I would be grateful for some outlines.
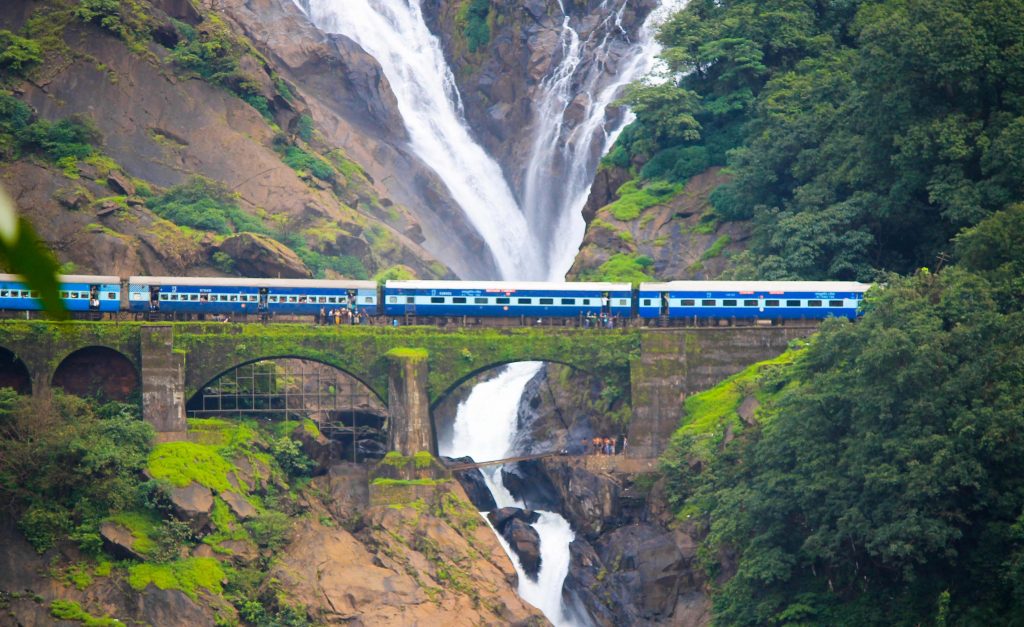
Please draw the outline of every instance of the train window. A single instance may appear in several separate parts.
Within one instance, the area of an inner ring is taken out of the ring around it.
[[[844,302],[841,300],[830,300],[828,304],[829,307],[839,308],[844,306]]]
[[[169,300],[173,301],[177,301],[178,299],[178,294],[171,294]]]
[[[510,298],[504,297],[500,297],[496,298],[496,304],[502,304],[506,305],[511,303]]]
[[[364,296],[364,303],[368,304],[372,304],[374,301],[374,297],[370,296],[366,296],[365,298]]]
[[[289,299],[288,302],[291,303],[297,303],[298,301],[298,297],[294,296],[289,296],[288,299]]]
[[[561,304],[564,305],[574,305],[575,303],[575,298],[562,298],[561,300]]]
[[[396,304],[397,302],[397,297],[393,296],[389,296],[391,297],[388,297],[388,303],[392,304]]]
[[[681,306],[694,306],[697,302],[693,299],[683,299],[679,302]]]
[[[619,299],[619,306],[627,306],[630,304],[629,303],[628,299]]]
[[[431,303],[443,303],[445,302],[445,298],[443,297],[431,297],[430,300]]]
[[[746,299],[743,301],[743,305],[747,307],[757,307],[759,302],[755,299]]]
[[[452,302],[455,304],[465,304],[468,300],[464,297],[453,297]]]
[[[807,304],[808,304],[809,307],[821,307],[823,303],[822,302],[821,300],[809,300]]]
[[[339,296],[337,302],[340,304],[346,304],[347,302],[347,297],[345,296]]]
[[[107,299],[108,299],[112,300],[117,298],[117,296],[115,292],[108,292],[107,295]]]
[[[256,295],[249,295],[248,300],[250,302],[257,302],[258,299]]]
[[[323,296],[321,296],[317,298],[317,302],[324,304],[327,302],[327,297]]]
[[[415,300],[415,298],[411,296],[407,296],[406,299],[406,304],[414,304]]]
[[[582,300],[582,304],[585,305],[590,305],[590,299],[588,298],[586,298]]]
[[[272,295],[268,297],[268,301],[272,303],[274,303],[278,302],[278,297],[273,295]]]
[[[169,295],[165,293],[161,293],[159,296],[159,300],[163,301],[167,301],[169,297]]]
[[[189,300],[192,301],[197,301],[199,298],[197,294],[191,294]]]
[[[728,307],[733,307],[737,306],[737,300],[731,299],[725,299],[727,300],[723,300],[723,306]]]
[[[476,297],[478,298],[474,298],[474,304],[488,304],[488,299],[484,297]]]
[[[772,300],[766,300],[765,302],[765,306],[768,307],[777,307],[780,305],[780,301],[775,299],[770,299]]]
[[[66,291],[62,291],[60,294],[60,295],[62,299],[66,299],[69,298],[69,293]]]
[[[650,306],[651,304],[651,299],[643,299],[643,305],[646,306]]]
[[[717,303],[717,301],[713,299],[705,299],[701,300],[701,305],[704,306],[715,306]]]
[[[789,307],[800,307],[801,305],[801,301],[799,300],[787,300],[786,302],[786,306]]]
[[[553,305],[554,303],[554,299],[552,298],[540,298],[539,300],[539,304],[544,305]]]
[[[336,297],[330,296],[332,297],[328,297],[328,303],[336,303]]]
[[[518,304],[532,304],[532,298],[518,298],[517,301]]]

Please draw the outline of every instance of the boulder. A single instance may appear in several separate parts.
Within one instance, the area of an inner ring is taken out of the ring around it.
[[[291,437],[299,442],[303,451],[317,466],[312,470],[314,475],[325,474],[332,464],[339,460],[341,455],[341,447],[339,443],[329,439],[315,429],[307,429],[306,425],[300,425],[291,432]]]
[[[497,505],[492,494],[485,481],[481,472],[478,468],[456,471],[452,474],[465,491],[471,502],[479,511],[490,511],[496,509]],[[458,458],[444,458],[445,462],[466,463],[474,463],[473,457],[465,456]]]
[[[517,519],[528,524],[536,523],[539,518],[539,514],[532,510],[513,507],[505,507],[488,512],[487,518],[500,534],[512,519]]]
[[[193,529],[197,531],[202,529],[208,525],[213,504],[213,495],[210,489],[194,482],[187,486],[172,489],[169,495],[174,515],[184,521],[189,522]]]
[[[113,557],[117,559],[135,559],[142,560],[146,559],[135,549],[135,539],[130,530],[120,524],[110,521],[106,521],[100,524],[100,535],[102,539],[104,550]]]
[[[312,276],[300,258],[290,248],[266,236],[252,233],[241,233],[225,239],[218,250],[228,255],[234,260],[236,269],[242,276],[281,278],[308,278]]]
[[[224,491],[219,494],[238,519],[247,520],[256,517],[258,513],[254,506],[249,503],[249,501],[242,496],[234,492],[228,491]]]
[[[258,548],[253,542],[246,540],[227,540],[219,543],[218,547],[228,550],[231,561],[239,565],[248,565],[255,561],[259,556],[259,552]]]
[[[129,177],[122,172],[115,170],[109,173],[107,179],[108,186],[114,191],[120,194],[128,196],[134,196],[137,192],[136,187]]]
[[[516,499],[521,501],[528,506],[536,509],[557,511],[561,509],[560,497],[558,492],[552,484],[539,460],[528,460],[519,462],[503,467],[501,473],[503,484]]]
[[[502,535],[516,554],[525,573],[529,578],[536,580],[541,565],[540,542],[539,534],[532,526],[517,518],[512,518],[505,526]]]
[[[629,602],[629,613],[646,620],[663,620],[672,616],[682,586],[688,578],[688,563],[674,541],[672,534],[657,526],[645,523],[640,523],[619,528],[602,536],[596,544],[597,552],[604,564],[618,564],[618,569],[607,577],[608,595]]]

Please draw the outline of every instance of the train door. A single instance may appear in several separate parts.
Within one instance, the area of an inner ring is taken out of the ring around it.
[[[266,316],[268,309],[268,298],[269,292],[268,288],[263,287],[258,290],[258,299],[257,312],[262,316]]]
[[[160,286],[156,285],[149,286],[149,305],[150,311],[159,311],[160,307],[159,297],[160,295]]]
[[[89,294],[88,307],[90,311],[99,311],[100,307],[100,286],[97,284],[91,284],[89,287]]]
[[[608,292],[602,292],[601,301],[601,312],[604,314],[610,314],[610,301]]]
[[[669,314],[669,292],[661,292],[660,297],[660,315],[667,317]]]

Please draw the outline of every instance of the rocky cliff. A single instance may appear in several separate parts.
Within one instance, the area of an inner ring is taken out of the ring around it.
[[[52,245],[61,261],[74,263],[79,271],[115,273],[273,273],[281,264],[295,266],[294,260],[258,261],[281,256],[267,247],[222,248],[224,237],[247,229],[277,238],[301,258],[299,273],[366,275],[399,264],[424,277],[446,276],[449,270],[421,245],[432,239],[432,249],[444,251],[452,268],[466,269],[465,260],[480,256],[481,244],[465,226],[434,175],[405,152],[402,127],[389,88],[376,63],[346,39],[319,35],[289,0],[197,6],[177,0],[113,4],[110,15],[82,13],[73,1],[14,1],[0,6],[0,28],[29,40],[38,57],[16,69],[0,66],[0,90],[31,107],[31,122],[79,121],[92,131],[92,152],[69,157],[24,140],[27,134],[4,119],[7,132],[3,184]],[[161,208],[162,197],[198,175],[217,183],[236,208],[253,219],[221,229]],[[441,245],[443,224],[456,233],[453,245]]]

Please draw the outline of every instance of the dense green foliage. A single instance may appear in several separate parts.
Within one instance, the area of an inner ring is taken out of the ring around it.
[[[22,37],[7,30],[0,30],[0,71],[11,71],[17,73],[23,73],[31,67],[42,61],[42,51],[40,45],[36,41]]]
[[[149,205],[154,212],[176,224],[223,234],[246,231],[260,233],[265,233],[266,229],[258,218],[246,213],[239,207],[236,197],[223,184],[195,175],[185,183],[171,188],[165,193],[151,200]]]
[[[1024,615],[1024,407],[1024,318],[1020,298],[1024,209],[1018,205],[987,220],[956,238],[960,264],[934,274],[923,270],[911,278],[888,277],[887,286],[870,294],[861,322],[829,321],[789,369],[775,370],[745,391],[761,397],[760,426],[729,445],[693,436],[701,430],[695,422],[725,393],[718,389],[687,401],[687,417],[666,458],[671,493],[681,514],[709,525],[702,554],[710,573],[723,578],[713,598],[716,619],[723,624],[801,623],[806,624],[1013,624],[1011,617]],[[722,571],[722,554],[735,555],[735,573]],[[696,476],[690,464],[695,458],[704,462]]]
[[[636,284],[654,279],[650,272],[654,263],[650,257],[625,253],[617,253],[593,270],[584,270],[580,275],[580,280],[591,281],[630,282]]]
[[[147,499],[152,487],[140,478],[149,451],[152,428],[139,419],[137,406],[116,403],[100,406],[74,397],[56,394],[51,411],[37,412],[27,399],[18,396],[7,388],[0,388],[0,499],[11,504],[20,517],[19,527],[40,552],[53,545],[56,540],[68,536],[84,548],[95,551],[99,549],[98,525],[106,516],[137,507]]]
[[[632,155],[650,159],[643,176],[672,178],[703,163],[727,164],[736,179],[712,196],[718,214],[728,219],[754,219],[756,229],[750,253],[738,260],[737,275],[761,278],[797,278],[870,279],[878,269],[906,272],[931,263],[957,231],[1020,199],[1024,190],[1024,45],[1024,11],[1018,1],[896,0],[815,4],[791,0],[694,1],[661,28],[662,57],[677,78],[661,84],[634,86],[627,95],[638,118],[608,158],[613,164],[628,165]]]
[[[457,12],[457,20],[466,39],[469,52],[473,53],[487,45],[490,39],[490,27],[487,20],[490,12],[490,0],[465,0]]]

